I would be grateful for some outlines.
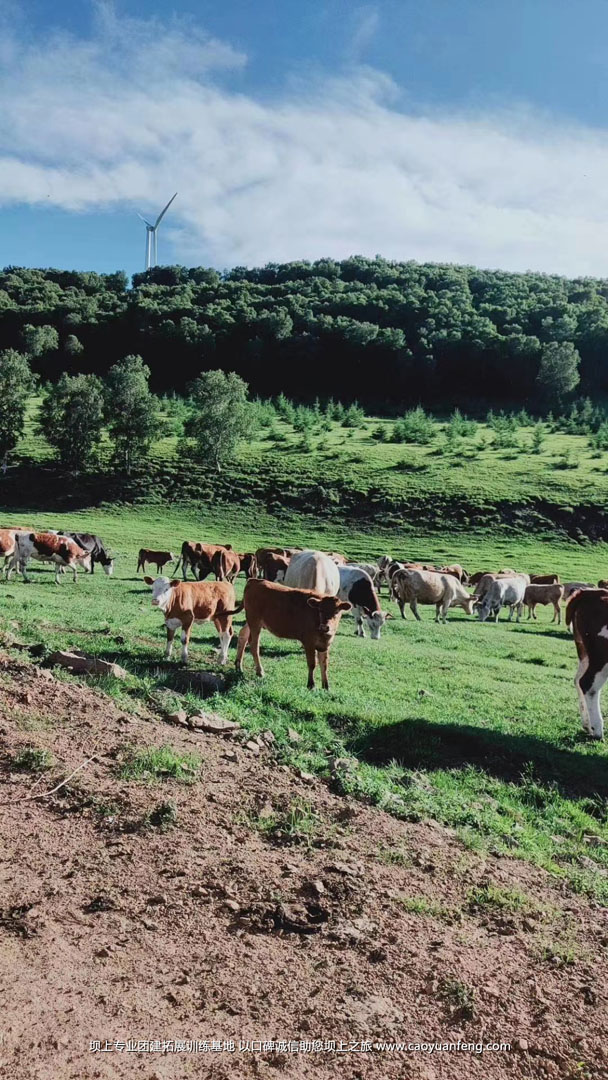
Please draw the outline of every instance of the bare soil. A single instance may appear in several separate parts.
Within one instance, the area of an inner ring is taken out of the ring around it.
[[[608,1077],[608,911],[565,891],[558,880],[521,861],[470,852],[453,834],[433,823],[409,824],[333,792],[328,784],[278,764],[271,745],[256,754],[237,739],[178,727],[142,709],[129,716],[92,688],[3,655],[0,659],[0,1076],[18,1080],[87,1080],[98,1077],[185,1078],[418,1078],[422,1080]],[[152,783],[120,779],[119,766],[129,744],[171,747],[203,758],[200,773],[187,785],[168,778]],[[511,1049],[495,1052],[362,1049],[366,1042],[457,1042],[509,1042]],[[115,1043],[130,1040],[201,1040],[199,1051],[120,1050]],[[55,764],[42,774],[16,766],[15,758],[26,745],[49,750]],[[295,837],[279,826],[293,806],[306,807],[306,821]],[[26,796],[48,791],[93,754],[95,759],[54,795],[24,802]],[[176,804],[176,821],[163,830],[154,811],[167,800]],[[475,897],[520,895],[520,903],[474,903]],[[234,1050],[211,1050],[213,1040],[235,1044]],[[336,1048],[310,1049],[316,1039]]]

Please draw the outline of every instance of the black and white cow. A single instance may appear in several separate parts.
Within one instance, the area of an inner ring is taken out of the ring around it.
[[[109,556],[99,536],[92,534],[73,532],[65,534],[72,538],[82,549],[91,555],[91,574],[93,574],[95,565],[97,563],[102,566],[105,573],[109,576],[113,575],[114,563],[114,558]]]
[[[381,611],[379,599],[369,574],[360,567],[356,566],[339,566],[340,586],[337,594],[341,600],[349,602],[352,606],[356,624],[355,634],[364,638],[365,634],[363,622],[364,615],[373,640],[380,640],[380,632],[387,618],[393,618],[390,614]]]

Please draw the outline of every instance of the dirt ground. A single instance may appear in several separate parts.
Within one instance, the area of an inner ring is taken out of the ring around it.
[[[559,882],[524,862],[470,852],[453,834],[433,823],[409,824],[333,792],[330,785],[278,764],[271,744],[255,753],[236,738],[188,730],[151,714],[127,715],[93,689],[7,657],[0,657],[0,1076],[16,1080],[88,1080],[99,1077],[184,1078],[417,1078],[421,1080],[574,1078],[608,1078],[608,911],[562,889]],[[118,767],[128,744],[171,747],[202,756],[201,775],[185,786],[170,778],[153,784],[118,778]],[[390,1050],[374,1046],[382,1042],[458,1042],[472,1044],[509,1043],[509,1050]],[[15,755],[31,745],[52,751],[55,765],[43,774],[16,767]],[[293,804],[306,808],[308,826],[301,837],[263,824],[283,820]],[[25,796],[47,791],[93,754],[95,758],[55,795],[23,802]],[[168,799],[176,803],[176,821],[164,830],[155,823],[154,808]],[[523,894],[524,902],[512,906],[472,900],[476,897]]]

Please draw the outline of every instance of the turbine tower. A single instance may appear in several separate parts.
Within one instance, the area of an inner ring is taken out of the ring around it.
[[[158,254],[157,243],[157,230],[162,219],[177,195],[177,191],[166,205],[157,218],[154,224],[149,223],[139,212],[138,215],[146,226],[146,243],[145,270],[157,265],[157,258]]]

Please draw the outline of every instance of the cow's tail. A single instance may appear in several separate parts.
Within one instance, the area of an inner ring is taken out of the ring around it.
[[[140,551],[137,564],[136,573],[143,567],[142,556],[142,552]]]
[[[577,610],[580,600],[585,591],[580,589],[573,592],[567,601],[565,616],[565,620],[567,627],[571,626]]]
[[[183,560],[183,553],[179,553],[181,554],[178,557],[174,569],[173,567],[172,575],[175,575],[180,565],[180,562],[184,561]]]
[[[244,608],[244,601],[239,602],[233,610],[224,611],[222,614],[225,616],[233,616],[240,613]]]

